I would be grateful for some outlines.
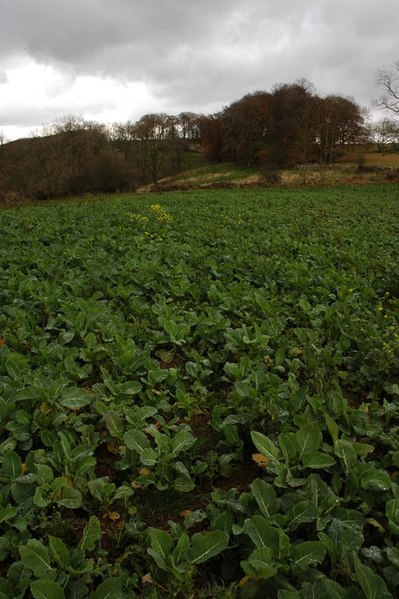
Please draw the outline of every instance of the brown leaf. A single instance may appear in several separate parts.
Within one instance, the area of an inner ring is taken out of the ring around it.
[[[253,455],[252,453],[252,459],[258,466],[262,468],[266,468],[269,463],[269,459],[265,456],[262,454],[258,453],[254,453]]]
[[[141,580],[142,584],[144,585],[148,584],[152,584],[153,582],[152,576],[149,572],[148,574],[144,575]]]

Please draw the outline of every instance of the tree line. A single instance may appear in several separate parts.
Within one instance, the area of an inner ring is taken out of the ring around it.
[[[270,92],[260,91],[248,94],[214,114],[208,115],[185,112],[176,116],[160,113],[145,115],[136,122],[129,121],[108,126],[86,121],[76,116],[69,116],[43,128],[40,133],[30,138],[0,144],[0,198],[12,194],[35,198],[45,198],[94,192],[108,192],[133,190],[151,183],[156,186],[160,178],[173,175],[192,164],[199,151],[208,161],[217,162],[227,161],[250,167],[257,166],[267,169],[275,169],[310,163],[329,164],[337,160],[350,144],[365,144],[372,136],[381,145],[397,143],[399,138],[398,124],[388,119],[380,122],[372,132],[366,124],[364,112],[354,100],[340,95],[319,96],[309,81],[301,79],[294,83],[276,85]]]
[[[111,127],[88,121],[72,115],[44,127],[40,133],[30,138],[0,144],[0,198],[12,195],[42,199],[70,195],[77,195],[89,192],[111,192],[135,189],[140,186],[157,182],[159,178],[177,173],[181,170],[192,144],[200,141],[197,127],[198,117],[190,113],[183,113],[176,117],[164,114],[151,114],[143,116],[139,121],[115,124]]]

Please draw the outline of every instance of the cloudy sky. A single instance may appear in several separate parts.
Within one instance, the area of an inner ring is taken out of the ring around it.
[[[254,90],[269,90],[278,82],[291,83],[302,76],[312,82],[320,95],[335,93],[352,97],[363,107],[369,108],[371,99],[379,94],[374,82],[376,70],[399,60],[399,0],[0,0],[0,129],[8,140],[23,136],[60,117],[73,114],[101,122],[136,120],[148,112],[167,112],[173,115],[185,110],[209,114]]]

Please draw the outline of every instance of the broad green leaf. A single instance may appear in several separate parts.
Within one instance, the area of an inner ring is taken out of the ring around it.
[[[182,533],[179,537],[178,541],[175,548],[173,550],[172,555],[174,559],[176,564],[178,564],[186,560],[190,545],[190,541],[189,537],[186,533]]]
[[[159,569],[168,571],[169,567],[167,561],[173,546],[173,538],[167,533],[160,529],[150,528],[149,532],[150,534],[150,547],[147,547],[147,552],[154,560]]]
[[[0,523],[4,522],[11,519],[15,517],[18,512],[18,510],[14,507],[12,505],[8,505],[8,506],[1,508],[0,509]]]
[[[384,579],[377,574],[370,568],[362,563],[356,554],[353,555],[356,579],[361,587],[366,599],[392,599],[392,594],[389,592]]]
[[[89,595],[89,599],[124,599],[125,596],[123,592],[120,578],[110,578],[101,583],[96,589],[96,590]]]
[[[34,497],[33,500],[35,505],[40,508],[44,508],[48,506],[53,500],[53,494],[49,492],[47,491],[49,490],[42,488],[44,487],[37,487],[35,491]]]
[[[328,536],[331,540],[333,544],[331,548],[328,543],[324,543],[329,550],[329,552],[332,548],[335,558],[339,561],[349,567],[352,554],[358,552],[364,543],[364,537],[360,529],[356,528],[347,523],[336,518],[333,518],[326,530]]]
[[[53,581],[49,580],[38,580],[31,583],[30,587],[32,595],[34,599],[65,599],[65,595],[63,590],[61,586],[57,583]]]
[[[287,521],[289,527],[292,531],[297,529],[301,524],[314,521],[317,516],[317,510],[316,506],[313,501],[305,500],[299,502],[289,509],[286,515]]]
[[[261,479],[255,479],[250,486],[251,490],[260,509],[263,514],[267,517],[269,517],[277,511],[278,505],[276,494],[273,487],[268,483]]]
[[[5,360],[5,366],[8,374],[12,379],[17,380],[20,376],[21,370],[20,366],[17,361],[12,359],[12,355]]]
[[[182,451],[191,447],[195,442],[195,438],[190,432],[186,431],[179,431],[172,439],[170,444],[171,450],[172,455],[178,455]]]
[[[307,541],[293,546],[292,554],[293,560],[293,567],[303,570],[307,570],[309,566],[320,564],[324,559],[326,553],[326,549],[323,543],[318,541]]]
[[[164,531],[160,529],[150,528],[150,540],[151,548],[165,561],[170,553],[173,546],[173,539],[169,534]]]
[[[334,445],[337,443],[339,434],[339,428],[338,426],[331,416],[326,412],[325,411],[324,416],[328,430],[331,436]]]
[[[140,454],[142,453],[144,449],[150,447],[150,442],[148,438],[143,431],[135,429],[131,429],[123,435],[124,442],[128,448],[135,451]]]
[[[123,394],[123,395],[127,395],[129,396],[138,394],[141,390],[142,388],[142,384],[138,381],[128,381],[128,382],[124,384],[121,390]]]
[[[323,514],[327,508],[329,512],[334,507],[336,507],[340,502],[339,498],[333,492],[330,485],[325,482],[318,473],[312,473],[307,477],[307,481],[305,487],[309,495],[309,497],[315,504],[318,509],[321,508]],[[320,510],[318,515],[321,516]]]
[[[279,435],[278,439],[280,448],[283,454],[284,458],[287,463],[295,464],[297,459],[298,453],[299,453],[297,445],[295,441],[295,437],[294,433],[288,433],[284,432]]]
[[[12,451],[8,451],[4,457],[3,462],[1,467],[1,471],[5,478],[10,481],[13,481],[22,474],[22,460],[16,452]]]
[[[199,533],[194,534],[191,539],[192,547],[190,554],[190,561],[194,564],[200,564],[219,554],[221,552],[228,546],[229,540],[229,536],[225,531],[216,530],[215,531]]]
[[[183,323],[176,323],[175,321],[171,320],[162,319],[162,324],[165,330],[169,336],[171,341],[177,345],[181,345],[185,340],[190,331],[190,325]]]
[[[37,475],[37,485],[41,485],[52,482],[54,478],[53,470],[48,466],[44,464],[35,464]]]
[[[155,416],[155,415],[158,411],[158,409],[153,406],[141,406],[139,407],[135,406],[137,417],[144,422],[147,418],[151,418],[151,416]]]
[[[68,599],[86,599],[88,595],[88,587],[78,581],[73,580],[69,582],[66,588],[67,596]]]
[[[104,421],[105,419],[105,424],[108,430],[113,437],[121,438],[123,433],[124,428],[123,426],[123,422],[121,418],[117,412],[113,411],[109,411],[105,416]]]
[[[350,473],[352,469],[356,467],[357,461],[357,455],[352,442],[342,439],[337,441],[335,445],[335,454],[341,459],[346,473]]]
[[[353,446],[357,455],[366,456],[370,453],[374,452],[375,451],[375,447],[367,443],[353,442]]]
[[[247,398],[249,396],[251,389],[251,387],[249,383],[245,381],[237,381],[234,385],[235,390],[241,399]]]
[[[251,566],[262,579],[266,579],[270,578],[276,574],[278,567],[273,563],[272,550],[266,547],[262,547],[254,550],[248,557],[248,561]]]
[[[256,547],[270,547],[270,538],[273,533],[273,529],[268,523],[266,519],[262,516],[254,516],[251,518],[245,520],[243,528],[244,532],[249,536]]]
[[[367,470],[362,472],[360,478],[360,484],[361,488],[371,491],[381,492],[389,490],[392,486],[392,482],[387,472],[370,466]]]
[[[157,452],[151,447],[146,447],[140,454],[140,461],[143,465],[151,467],[152,466],[156,464],[159,458],[159,456]]]
[[[366,521],[365,517],[360,511],[352,509],[346,509],[341,507],[337,507],[333,513],[334,517],[341,521],[345,525],[361,532],[362,532]]]
[[[320,587],[323,598],[330,599],[345,599],[346,593],[344,588],[338,583],[328,578],[323,578],[320,582]]]
[[[195,482],[191,477],[183,476],[178,476],[174,479],[173,483],[173,487],[176,491],[186,493],[191,492],[195,487]]]
[[[280,451],[272,442],[268,437],[261,433],[256,431],[251,431],[251,438],[254,444],[258,451],[268,458],[270,462],[274,464],[278,462],[281,456]]]
[[[56,503],[61,506],[71,509],[78,509],[82,504],[82,496],[80,491],[72,487],[65,486],[61,489],[60,496],[57,500],[56,498]]]
[[[64,569],[69,565],[70,559],[70,552],[68,548],[65,544],[60,538],[49,535],[48,539],[49,541],[49,545],[50,551],[52,556],[61,568]]]
[[[85,551],[92,551],[96,548],[96,543],[100,540],[101,536],[101,527],[100,522],[96,516],[91,516],[88,522],[83,531],[83,534],[78,546],[80,550]]]
[[[322,435],[321,431],[317,425],[309,424],[302,425],[295,434],[295,439],[299,452],[299,460],[307,453],[312,453],[316,451],[320,448],[322,440]]]
[[[19,551],[23,565],[27,568],[33,571],[34,575],[39,578],[45,578],[52,574],[55,578],[56,571],[51,565],[48,550],[41,542],[35,539],[30,539],[26,544],[19,547]]]
[[[256,515],[251,518],[244,521],[243,531],[248,535],[256,546],[257,547],[268,547],[272,549],[276,557],[279,561],[284,557],[288,556],[290,552],[290,541],[288,536],[280,528],[270,525],[264,517],[259,515]]]
[[[110,482],[108,477],[101,477],[88,482],[88,487],[90,491],[94,498],[98,500],[99,502],[104,503],[112,496],[116,489],[116,485]]]
[[[322,469],[331,467],[335,464],[335,460],[329,455],[325,453],[318,451],[313,452],[304,454],[302,460],[303,465],[305,468],[318,469]]]
[[[89,394],[82,389],[77,387],[75,388],[67,388],[62,391],[60,396],[59,403],[64,407],[71,409],[78,409],[88,405],[93,401]]]

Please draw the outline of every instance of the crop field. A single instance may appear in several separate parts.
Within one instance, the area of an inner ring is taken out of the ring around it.
[[[396,185],[310,189],[260,189],[154,194],[54,202],[0,211],[0,597],[60,599],[152,598],[385,599],[399,596],[399,189]]]

